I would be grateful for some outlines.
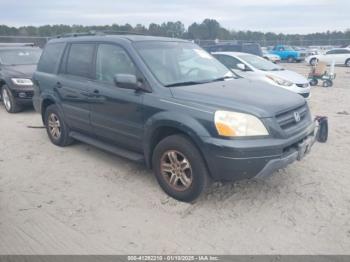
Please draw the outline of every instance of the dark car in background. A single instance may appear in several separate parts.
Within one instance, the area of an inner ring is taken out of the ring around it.
[[[162,189],[171,196],[182,201],[191,201],[198,197],[211,181],[237,180],[268,175],[274,171],[302,158],[305,153],[309,152],[314,140],[314,126],[308,106],[304,98],[289,91],[266,84],[235,77],[233,73],[211,55],[193,43],[179,39],[130,35],[87,36],[67,37],[50,40],[46,46],[33,78],[35,93],[33,100],[35,108],[41,115],[49,137],[52,143],[58,146],[68,146],[74,139],[87,143],[123,157],[136,161],[145,163],[147,167],[152,168]]]
[[[211,53],[214,52],[238,52],[247,53],[263,57],[263,52],[261,47],[260,44],[256,43],[236,43],[238,44],[230,43],[220,43],[218,44],[207,46],[203,46],[203,48],[207,51]]]
[[[32,75],[36,68],[36,66],[41,54],[41,49],[30,44],[11,44],[5,43],[0,45],[0,93],[3,104],[7,112],[12,113],[16,113],[22,110],[23,106],[32,105],[33,90]]]

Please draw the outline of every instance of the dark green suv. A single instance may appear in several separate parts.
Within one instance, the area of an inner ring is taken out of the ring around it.
[[[85,142],[126,158],[144,163],[153,170],[160,185],[167,194],[181,201],[193,201],[213,181],[237,180],[267,175],[304,156],[310,149],[314,141],[314,125],[305,99],[294,93],[265,84],[235,77],[228,69],[200,47],[190,42],[177,39],[130,35],[94,35],[58,38],[49,41],[44,50],[33,78],[35,88],[34,103],[36,110],[41,113],[49,137],[54,145],[67,146],[74,140]]]

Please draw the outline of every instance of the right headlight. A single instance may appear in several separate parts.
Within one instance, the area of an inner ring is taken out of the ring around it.
[[[231,137],[257,136],[265,136],[270,135],[261,120],[254,116],[249,114],[219,110],[215,112],[215,116],[214,118],[216,128],[220,136]]]

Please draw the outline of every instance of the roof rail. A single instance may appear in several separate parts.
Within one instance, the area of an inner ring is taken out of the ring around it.
[[[106,35],[129,35],[127,34],[134,35],[146,35],[141,33],[130,31],[119,31],[107,30],[105,31],[91,31],[87,32],[71,33],[61,34],[63,35],[58,35],[52,38],[57,38],[74,37],[87,36]]]

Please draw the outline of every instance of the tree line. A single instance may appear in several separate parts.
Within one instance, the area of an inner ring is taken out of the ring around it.
[[[206,19],[200,23],[192,23],[187,29],[181,21],[173,22],[165,22],[160,24],[152,23],[147,26],[139,24],[133,26],[129,24],[121,25],[116,24],[99,26],[67,25],[62,24],[58,25],[29,26],[13,27],[5,25],[0,25],[0,36],[20,36],[24,37],[28,36],[49,37],[70,33],[79,33],[95,31],[118,32],[131,32],[150,35],[159,36],[173,37],[203,41],[213,40],[217,39],[222,40],[237,40],[257,42],[264,45],[267,44],[281,42],[290,44],[295,43],[311,45],[324,44],[350,44],[350,29],[343,31],[328,31],[319,33],[303,34],[289,34],[266,32],[235,30],[229,30],[221,26],[219,22],[214,19]]]

